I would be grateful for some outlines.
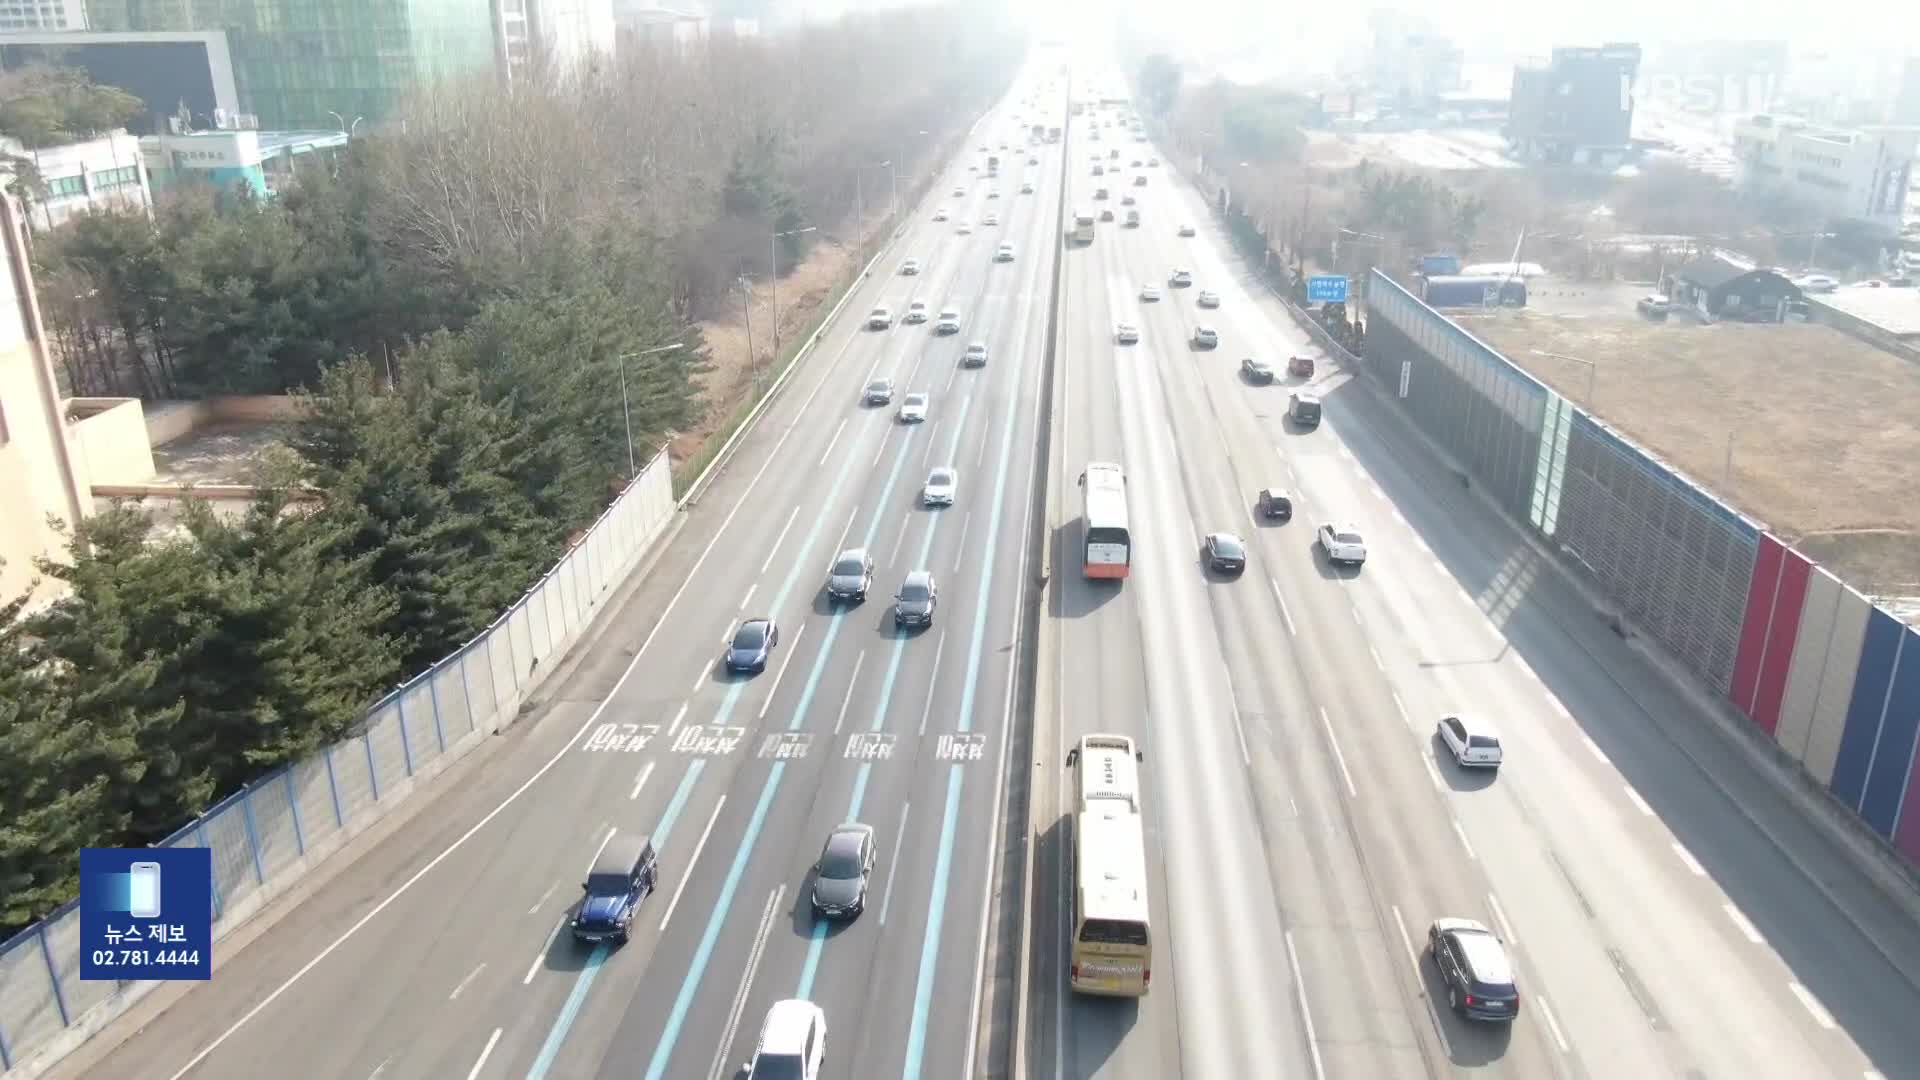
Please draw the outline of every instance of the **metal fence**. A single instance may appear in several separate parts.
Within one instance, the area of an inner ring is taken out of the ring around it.
[[[574,547],[512,607],[476,638],[371,707],[359,732],[315,755],[261,779],[223,800],[161,844],[173,847],[204,847],[212,849],[214,940],[219,940],[338,847],[381,817],[425,780],[511,722],[525,699],[549,673],[663,530],[675,512],[669,465],[663,448]],[[72,902],[0,946],[0,1068],[27,1074],[60,1059],[101,1023],[127,1008],[154,984],[80,981],[77,902]]]

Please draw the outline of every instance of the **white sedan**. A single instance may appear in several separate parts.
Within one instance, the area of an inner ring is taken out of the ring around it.
[[[1201,290],[1196,297],[1198,307],[1211,309],[1219,307],[1221,302],[1219,295],[1211,290]]]
[[[1316,534],[1316,540],[1325,552],[1329,561],[1336,564],[1360,565],[1365,562],[1367,555],[1366,543],[1357,528],[1349,523],[1321,523]]]
[[[1116,326],[1116,341],[1120,344],[1137,344],[1140,339],[1140,332],[1137,326],[1130,323],[1122,322]]]
[[[918,423],[926,420],[929,404],[929,395],[923,391],[907,394],[898,411],[898,420],[903,423]]]
[[[1161,299],[1162,293],[1159,287],[1155,285],[1149,284],[1143,286],[1140,293],[1140,300],[1144,302],[1156,302]]]
[[[953,506],[956,498],[958,478],[957,470],[949,465],[932,469],[924,485],[921,498],[923,507]]]

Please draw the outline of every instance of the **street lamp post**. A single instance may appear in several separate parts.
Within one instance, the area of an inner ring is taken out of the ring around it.
[[[364,116],[356,116],[349,124],[340,113],[329,110],[328,114],[338,121],[340,131],[346,132],[350,141],[353,137],[354,133],[357,129],[357,125],[364,120]]]
[[[1595,408],[1594,400],[1597,366],[1593,362],[1572,356],[1532,349],[1532,354],[1545,358],[1554,359],[1577,364],[1584,366],[1589,374],[1588,385],[1585,404],[1590,414]]]
[[[1359,238],[1364,241],[1369,241],[1373,246],[1378,247],[1384,246],[1388,241],[1386,237],[1375,234],[1358,231],[1345,228],[1340,228],[1337,233]],[[1366,297],[1367,287],[1367,279],[1373,264],[1369,263],[1368,272],[1361,276],[1361,286],[1358,299],[1363,303]]]
[[[629,460],[629,479],[637,474],[637,464],[633,441],[626,373],[627,360],[677,350],[683,347],[683,343],[673,343],[632,353],[621,353],[619,360],[623,415]]]
[[[802,234],[815,232],[817,227],[809,226],[792,230],[772,232],[770,242],[770,303],[772,310],[772,362],[777,364],[779,351],[779,338],[777,288],[778,266],[777,257],[777,241],[782,238]]]

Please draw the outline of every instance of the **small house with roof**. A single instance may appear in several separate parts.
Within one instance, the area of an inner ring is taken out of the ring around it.
[[[1689,307],[1706,320],[1734,320],[1754,322],[1783,321],[1789,308],[1803,299],[1802,290],[1782,274],[1772,269],[1743,265],[1718,254],[1693,260],[1666,274],[1662,285],[1675,307]]]

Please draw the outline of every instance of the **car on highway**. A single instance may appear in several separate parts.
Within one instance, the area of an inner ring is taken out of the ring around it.
[[[841,552],[830,565],[826,586],[827,592],[830,600],[864,601],[871,585],[874,563],[872,556],[865,548],[852,548]]]
[[[935,222],[944,222],[948,221],[950,216],[948,209],[944,207],[940,207],[935,209],[932,219]]]
[[[1140,168],[1143,164],[1142,160],[1136,158],[1131,160],[1131,166],[1135,168]]]
[[[1091,167],[1090,174],[1097,177],[1103,176],[1105,171],[1103,165],[1096,163]]]
[[[938,599],[937,585],[930,571],[920,570],[909,573],[905,579],[899,592],[895,594],[894,619],[896,627],[924,627],[933,625]]]
[[[885,305],[880,305],[872,309],[867,322],[868,328],[876,330],[882,330],[891,328],[893,321],[893,316],[890,308]]]
[[[586,943],[610,942],[623,945],[630,939],[632,923],[640,901],[653,890],[657,882],[657,854],[648,836],[616,830],[610,834],[594,858],[582,887],[583,896],[571,919],[571,932],[576,940]]]
[[[828,918],[852,918],[863,912],[870,876],[877,856],[872,826],[854,822],[849,822],[835,827],[828,837],[816,864],[811,903],[814,914]]]
[[[1039,163],[1037,156],[1030,156],[1027,161],[1028,166],[1037,166]]]
[[[1499,733],[1486,721],[1469,716],[1459,715],[1446,715],[1437,722],[1436,733],[1451,753],[1456,763],[1463,768],[1484,768],[1497,770],[1503,762],[1503,752]]]
[[[1208,534],[1204,539],[1203,548],[1207,568],[1211,571],[1236,576],[1244,571],[1247,560],[1246,548],[1242,538],[1230,533],[1217,532]]]
[[[1113,148],[1109,152],[1108,156],[1109,160],[1117,160],[1120,156],[1120,152],[1117,148]],[[1110,127],[1110,122],[1106,125]]]
[[[1190,224],[1183,224],[1179,226],[1177,233],[1180,238],[1195,237],[1195,228]]]
[[[994,261],[999,262],[1011,262],[1015,260],[1015,250],[1013,245],[1009,243],[1003,243],[998,246],[995,254]]]
[[[1243,376],[1247,381],[1258,384],[1269,384],[1273,382],[1275,377],[1272,366],[1266,362],[1255,358],[1244,358],[1240,366],[1240,370]]]
[[[903,423],[919,423],[926,419],[929,406],[929,395],[924,392],[915,392],[907,394],[897,412],[897,419]]]
[[[1438,918],[1430,926],[1428,936],[1429,950],[1443,986],[1447,988],[1447,1002],[1453,1010],[1471,1020],[1509,1022],[1518,1016],[1520,1001],[1513,967],[1504,943],[1484,924],[1465,918]]]
[[[770,617],[744,619],[737,628],[729,643],[723,660],[728,672],[753,673],[764,671],[774,648],[779,644],[778,626]]]
[[[880,377],[872,380],[864,387],[862,399],[864,404],[871,405],[885,405],[891,403],[894,391],[894,384],[892,378]]]
[[[1201,325],[1195,327],[1192,338],[1192,343],[1196,348],[1209,349],[1217,347],[1219,340],[1217,330],[1211,326]]]
[[[1358,566],[1366,561],[1367,549],[1364,539],[1356,527],[1349,523],[1322,523],[1317,530],[1315,539],[1331,563]]]
[[[928,317],[928,306],[925,301],[915,299],[910,302],[902,318],[904,323],[913,324],[924,323]]]
[[[1176,268],[1170,272],[1168,283],[1170,287],[1179,288],[1190,287],[1193,282],[1192,274],[1188,269]]]
[[[1141,222],[1140,212],[1136,209],[1128,209],[1124,224],[1130,228],[1138,228]]]
[[[1140,330],[1136,325],[1126,322],[1117,323],[1115,334],[1116,340],[1119,344],[1137,344],[1140,339]]]
[[[1160,163],[1156,157],[1150,157],[1147,161],[1148,167],[1158,167]]]
[[[953,466],[935,467],[929,474],[921,492],[921,504],[926,507],[954,506],[957,495],[958,472]]]
[[[899,273],[904,276],[912,276],[920,274],[922,270],[922,264],[918,258],[909,257],[902,262]]]
[[[1131,194],[1125,194],[1121,200],[1121,205],[1130,207],[1136,205],[1137,201],[1135,197]]]
[[[1103,201],[1109,199],[1110,195],[1108,189],[1104,187],[1100,187],[1095,190],[1093,197],[1094,201]]]
[[[941,335],[958,333],[961,328],[961,316],[959,310],[955,307],[949,306],[943,308],[940,312],[934,328],[936,333]]]
[[[1112,209],[1108,208],[1103,208],[1099,215],[1099,220],[1103,222],[1110,222],[1114,220],[1114,213]]]
[[[813,1002],[799,999],[777,1000],[770,1008],[757,1041],[753,1058],[743,1065],[741,1071],[747,1080],[820,1080],[824,1061],[827,1030],[824,1011]]]
[[[1144,174],[1137,174],[1133,181],[1134,186],[1147,186],[1148,182],[1148,177]]]
[[[1290,520],[1293,513],[1293,501],[1291,496],[1285,489],[1277,487],[1268,487],[1261,490],[1256,497],[1256,509],[1261,517],[1270,520]]]
[[[987,197],[990,199],[998,199],[1001,197],[999,189],[995,188],[989,190]]]
[[[985,343],[976,341],[968,344],[963,354],[961,366],[971,368],[985,367],[988,362],[988,348]]]
[[[1144,302],[1158,302],[1162,297],[1162,291],[1157,285],[1147,284],[1142,287],[1140,294],[1140,300]]]
[[[1197,305],[1202,308],[1214,309],[1219,307],[1222,301],[1218,294],[1210,290],[1202,289],[1196,296]]]
[[[1315,362],[1313,357],[1295,354],[1290,357],[1288,363],[1288,374],[1295,377],[1312,378],[1315,372]]]
[[[962,220],[957,225],[956,232],[961,235],[970,235],[974,230],[972,223],[966,220]]]
[[[997,226],[1001,223],[998,213],[990,212],[983,216],[982,223],[985,226]]]
[[[1322,415],[1322,405],[1318,395],[1303,391],[1296,391],[1290,395],[1286,419],[1298,427],[1306,429],[1318,428]]]

